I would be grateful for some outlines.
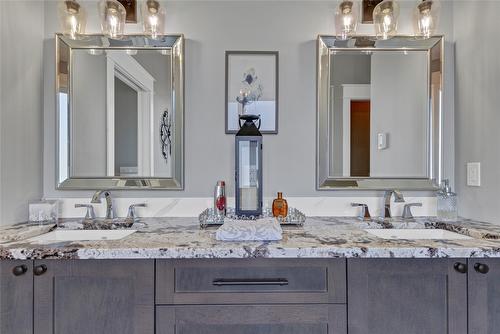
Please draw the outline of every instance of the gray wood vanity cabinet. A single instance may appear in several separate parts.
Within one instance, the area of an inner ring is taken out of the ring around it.
[[[348,259],[348,322],[349,334],[441,334],[445,333],[462,334],[467,334],[467,275],[464,267],[455,268],[456,263],[466,264],[466,259]],[[500,292],[500,280],[496,285],[496,289]],[[472,331],[471,334],[477,334],[480,332]]]
[[[34,265],[34,334],[51,334],[55,333],[76,334],[154,334],[154,260],[35,260]]]
[[[443,334],[500,334],[500,259],[349,259],[231,259],[155,260],[0,260],[0,334],[46,334],[50,333],[79,334],[97,333],[114,334],[284,334],[346,334],[349,329],[349,334]]]
[[[158,260],[156,275],[157,334],[191,334],[195,333],[212,334],[281,334],[285,333],[300,334],[304,333],[317,334],[347,334],[346,293],[346,259],[203,259],[201,260]]]
[[[5,334],[29,334],[33,333],[33,261],[11,260],[2,260],[0,263],[0,333]]]
[[[469,317],[469,334],[495,334],[500,333],[500,259],[469,259],[468,282],[468,299],[469,307],[468,311]]]

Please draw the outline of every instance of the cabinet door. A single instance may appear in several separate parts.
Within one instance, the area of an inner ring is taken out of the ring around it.
[[[466,260],[460,259],[353,259],[348,261],[348,329],[350,334],[441,334],[445,333],[454,334],[467,334],[467,276],[464,270],[456,270],[453,264],[458,263],[466,264]]]
[[[33,332],[33,273],[32,269],[33,265],[33,261],[2,260],[0,263],[0,333],[5,334],[28,334]]]
[[[285,334],[347,334],[346,317],[346,305],[309,304],[311,305],[240,305],[224,306],[220,305],[198,306],[157,306],[157,334]]]
[[[469,259],[468,299],[469,305],[469,333],[476,334],[496,334],[500,333],[500,259]]]
[[[144,260],[36,260],[34,267],[34,334],[51,334],[55,333],[74,334],[143,334],[154,333],[154,261]]]

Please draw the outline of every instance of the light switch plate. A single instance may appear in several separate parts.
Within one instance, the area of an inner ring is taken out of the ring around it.
[[[387,134],[385,133],[378,133],[377,136],[377,146],[378,150],[382,150],[387,148]]]
[[[467,186],[474,186],[479,187],[481,183],[480,174],[480,163],[478,162],[473,162],[471,163],[467,163]]]

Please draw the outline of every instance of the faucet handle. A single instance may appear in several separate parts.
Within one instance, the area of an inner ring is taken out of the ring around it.
[[[95,215],[94,208],[91,204],[75,204],[75,208],[87,208],[85,218],[86,220],[90,220],[95,219]]]
[[[404,207],[402,217],[404,219],[409,219],[413,218],[412,212],[411,211],[411,207],[422,207],[422,203],[407,203],[409,204],[405,204]]]
[[[135,210],[136,207],[145,207],[147,206],[146,203],[142,203],[138,204],[134,204],[130,205],[128,210],[127,219],[136,219],[137,217]]]
[[[369,212],[368,205],[367,204],[359,203],[351,203],[351,206],[354,207],[360,207],[362,208],[362,212],[360,216],[360,218],[364,218],[362,219],[367,220],[371,219],[371,217]]]

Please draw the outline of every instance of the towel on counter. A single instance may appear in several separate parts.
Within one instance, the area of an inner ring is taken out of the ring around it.
[[[264,219],[252,220],[240,220],[226,219],[223,225],[219,227],[216,233],[216,239],[222,241],[274,241],[282,239],[282,229],[278,221],[273,218],[262,218]]]

